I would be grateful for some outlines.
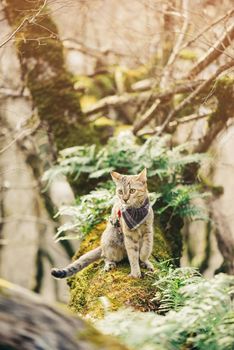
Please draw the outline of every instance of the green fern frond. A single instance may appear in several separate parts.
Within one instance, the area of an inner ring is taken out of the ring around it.
[[[208,281],[200,276],[183,277],[191,271],[177,269],[174,273],[171,270],[167,278],[159,282],[167,288],[168,292],[165,291],[165,301],[171,309],[165,316],[149,313],[142,313],[126,309],[106,314],[105,318],[100,321],[96,321],[95,325],[104,333],[116,336],[123,342],[131,348],[138,350],[177,350],[186,349],[209,350],[232,350],[234,347],[234,314],[233,301],[230,294],[233,293],[234,277],[221,274]],[[181,295],[183,299],[177,310],[173,310],[173,302],[170,301],[170,292],[179,278],[180,283],[183,281],[187,285],[178,287],[178,291]],[[174,278],[170,284],[169,276]]]
[[[147,167],[149,180],[155,182],[154,190],[157,185],[157,198],[154,208],[156,214],[160,215],[164,215],[167,211],[182,218],[187,217],[193,220],[201,220],[208,219],[203,214],[203,210],[195,206],[192,201],[197,198],[204,198],[206,194],[202,192],[202,188],[197,185],[187,185],[184,183],[183,172],[186,166],[191,163],[195,163],[199,165],[206,156],[198,154],[190,154],[186,151],[187,145],[181,145],[170,149],[168,146],[168,136],[160,137],[151,137],[142,144],[130,133],[122,133],[115,137],[111,138],[105,146],[98,150],[95,145],[89,146],[79,146],[66,149],[60,152],[59,163],[53,168],[47,171],[44,175],[43,180],[51,182],[56,176],[67,175],[75,181],[79,178],[81,174],[86,174],[87,179],[96,179],[102,181],[107,179],[112,170],[123,171],[128,174],[135,174],[142,170],[143,167]],[[87,232],[97,220],[93,218],[109,210],[108,203],[109,193],[106,192],[102,194],[106,197],[103,204],[107,203],[105,210],[101,211],[98,206],[93,208],[92,220],[90,221],[90,208],[87,204],[86,200],[88,195],[81,197],[78,207],[82,215],[76,215],[74,221],[74,227],[75,231]],[[92,224],[84,227],[84,222],[91,221]],[[62,227],[58,230],[61,234],[66,230]],[[95,196],[93,191],[91,197]]]
[[[60,226],[55,236],[56,241],[68,239],[72,237],[81,239],[85,235],[96,225],[104,220],[109,216],[111,208],[113,206],[114,188],[113,184],[112,187],[106,188],[99,188],[95,191],[91,191],[90,193],[79,198],[76,206],[63,206],[58,212],[55,216],[63,216],[63,215],[72,217],[72,222]],[[69,234],[73,230],[73,237]],[[67,231],[68,235],[66,235]]]

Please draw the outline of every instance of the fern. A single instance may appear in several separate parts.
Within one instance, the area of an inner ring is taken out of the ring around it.
[[[64,174],[76,181],[81,174],[86,174],[88,179],[92,178],[101,181],[106,180],[111,170],[115,170],[129,174],[136,174],[145,166],[148,170],[148,175],[150,187],[152,194],[155,213],[159,215],[163,215],[168,212],[170,217],[177,216],[183,218],[187,217],[193,220],[208,219],[203,215],[203,210],[193,204],[192,201],[197,198],[203,198],[208,194],[203,192],[202,188],[196,184],[192,185],[188,185],[184,178],[184,170],[188,164],[195,164],[198,166],[203,160],[205,156],[198,154],[188,154],[186,149],[189,145],[181,145],[170,149],[168,146],[168,136],[160,137],[153,137],[146,140],[143,144],[139,144],[137,139],[130,133],[122,133],[115,137],[111,138],[105,146],[98,150],[95,145],[85,147],[81,146],[69,148],[60,152],[59,161],[55,167],[48,170],[44,175],[43,180],[50,182],[57,176]],[[78,233],[73,237],[80,237],[89,231],[95,224],[104,219],[103,214],[109,212],[110,206],[109,198],[114,196],[113,188],[104,191],[100,187],[96,190],[79,198],[77,209],[73,208],[63,208],[59,211],[58,215],[71,215],[68,213],[74,213],[74,223],[60,227],[57,234],[57,238],[66,239],[64,232],[69,233],[72,229]],[[98,199],[100,190],[103,197],[103,202],[99,203]]]
[[[194,268],[188,267],[178,268],[174,268],[173,265],[167,264],[167,262],[161,262],[160,265],[160,273],[159,278],[153,285],[157,290],[156,296],[153,300],[158,302],[160,304],[159,308],[159,312],[163,313],[167,312],[172,309],[178,311],[184,304],[185,299],[183,294],[181,292],[181,288],[190,284],[199,282],[202,278],[198,271]]]
[[[79,239],[89,232],[96,225],[106,219],[109,214],[111,208],[113,204],[114,190],[114,185],[108,189],[104,188],[99,188],[79,198],[76,206],[64,206],[57,212],[56,216],[64,215],[69,216],[74,220],[61,226],[60,226],[55,236],[56,241],[68,239]],[[64,233],[69,233],[70,231],[74,232],[73,235],[64,235]]]
[[[138,144],[137,139],[130,133],[120,133],[117,137],[110,138],[106,145],[99,150],[95,145],[89,146],[79,146],[66,149],[60,152],[57,165],[46,172],[43,177],[43,181],[50,181],[60,174],[69,175],[73,175],[74,179],[78,179],[81,173],[89,174],[89,178],[100,178],[106,175],[113,169],[122,169],[129,174],[134,174],[138,172],[145,166],[148,170],[148,176],[151,177],[157,175],[161,178],[172,178],[174,175],[179,180],[185,165],[193,163],[201,163],[205,155],[195,154],[186,154],[184,149],[180,146],[170,150],[167,145],[168,141],[168,135],[160,138],[155,136],[149,139],[143,144]]]
[[[221,274],[208,281],[199,276],[189,284],[189,278],[184,286],[180,286],[179,291],[184,301],[177,310],[171,310],[164,316],[151,313],[141,313],[126,309],[121,310],[117,312],[107,313],[104,319],[95,323],[98,328],[104,333],[115,335],[133,349],[150,350],[177,350],[186,349],[209,350],[232,350],[234,347],[234,313],[233,302],[231,296],[233,293],[234,277]]]
[[[156,211],[156,213],[161,214],[168,208],[171,208],[173,212],[173,215],[178,215],[183,218],[187,217],[194,220],[197,219],[204,219],[208,220],[208,217],[205,217],[203,213],[203,209],[191,204],[191,201],[198,198],[205,198],[211,195],[207,192],[202,193],[200,189],[197,185],[177,185],[175,182],[170,185],[166,184],[168,185],[162,187],[162,196],[163,200],[160,207]]]

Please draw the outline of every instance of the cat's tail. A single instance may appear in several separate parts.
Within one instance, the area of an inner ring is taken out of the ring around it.
[[[51,271],[52,276],[58,278],[65,278],[69,277],[82,270],[93,262],[101,258],[102,251],[101,247],[97,247],[83,255],[71,264],[66,267],[62,269],[54,268]]]

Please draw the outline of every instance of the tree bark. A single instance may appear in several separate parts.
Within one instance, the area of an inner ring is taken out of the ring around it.
[[[212,215],[214,219],[215,223],[215,234],[217,242],[218,247],[222,255],[224,260],[218,272],[222,272],[227,273],[231,275],[234,275],[234,239],[233,239],[231,230],[225,217],[215,201],[213,201],[211,205],[212,211]]]
[[[25,83],[31,94],[34,106],[37,110],[40,120],[44,122],[48,128],[48,131],[52,136],[58,150],[74,145],[94,142],[95,138],[95,130],[89,125],[84,125],[84,117],[81,110],[78,92],[74,91],[73,82],[73,76],[65,69],[65,62],[63,54],[63,46],[59,38],[57,28],[45,5],[46,1],[7,0],[4,10],[9,24],[14,28],[21,28],[15,34],[17,51],[21,66],[22,73]]]

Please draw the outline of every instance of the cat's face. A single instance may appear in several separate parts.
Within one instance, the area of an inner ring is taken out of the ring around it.
[[[123,175],[116,172],[111,173],[112,178],[116,185],[116,194],[120,200],[121,204],[127,207],[138,207],[142,205],[147,195],[147,179],[146,168],[140,174],[136,175]]]

